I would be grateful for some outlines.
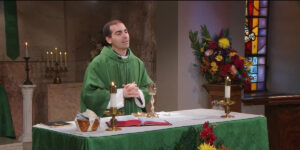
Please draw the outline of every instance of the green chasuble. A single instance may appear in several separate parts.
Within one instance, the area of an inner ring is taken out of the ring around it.
[[[85,73],[81,95],[81,111],[84,112],[87,108],[95,112],[99,116],[103,116],[106,109],[108,105],[110,98],[110,85],[111,81],[115,81],[117,85],[117,88],[123,88],[122,85],[130,83],[135,82],[139,88],[143,93],[145,97],[146,105],[150,99],[150,95],[148,94],[147,85],[152,82],[146,71],[144,64],[140,59],[135,56],[129,48],[128,49],[129,53],[127,58],[120,58],[117,53],[114,52],[111,46],[105,47],[102,50],[100,54],[94,58],[87,68]],[[143,110],[135,104],[134,98],[125,98],[124,103],[124,108],[119,109],[124,112],[124,115],[128,115],[134,112],[140,112]]]
[[[6,137],[15,138],[15,134],[13,126],[11,114],[9,105],[7,96],[5,91],[4,86],[1,82],[0,84],[0,137]]]

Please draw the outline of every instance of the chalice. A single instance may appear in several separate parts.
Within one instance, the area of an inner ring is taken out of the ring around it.
[[[148,92],[150,96],[151,94],[150,104],[151,102],[151,109],[150,113],[147,114],[147,117],[154,118],[158,118],[158,116],[155,112],[154,103],[155,102],[154,95],[156,95],[157,89],[156,84],[154,83],[149,83],[148,86]]]

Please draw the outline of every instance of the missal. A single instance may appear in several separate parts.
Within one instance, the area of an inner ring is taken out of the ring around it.
[[[116,117],[117,121],[117,127],[122,127],[139,126],[151,126],[168,125],[172,125],[172,124],[165,120],[164,120],[157,118],[138,117],[135,117],[131,115],[127,115],[129,116],[118,116]],[[109,127],[111,127],[111,124],[109,120],[108,122],[106,122]]]
[[[43,123],[41,124],[51,127],[57,127],[64,126],[72,124],[64,121],[52,121],[54,122],[49,122]]]

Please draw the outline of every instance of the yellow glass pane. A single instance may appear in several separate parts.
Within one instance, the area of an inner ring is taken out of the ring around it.
[[[258,27],[258,20],[259,22],[258,18],[253,18],[253,21],[252,26],[254,31],[254,28]],[[256,33],[255,33],[256,35],[258,34]],[[258,29],[257,30],[258,32]]]
[[[253,15],[256,16],[260,15],[259,14],[259,2],[261,1],[258,0],[256,1],[254,1]]]
[[[251,90],[253,91],[257,89],[257,83],[251,83]]]
[[[252,54],[257,54],[258,50],[258,38],[259,37],[255,38],[254,42],[253,40],[252,43]],[[256,26],[255,28],[254,23],[258,23],[254,21],[258,19],[256,18],[254,19],[253,20],[253,28],[252,32],[256,35],[258,35],[258,27]]]

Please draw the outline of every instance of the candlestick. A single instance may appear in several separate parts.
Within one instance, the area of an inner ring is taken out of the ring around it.
[[[53,58],[54,60],[53,56],[54,58],[53,53],[52,51],[50,52],[51,58],[51,67],[55,67],[54,66],[53,60],[54,62]]]
[[[231,84],[230,86],[231,82],[231,81],[229,77],[227,75],[225,82],[225,98],[230,98],[231,88]]]
[[[28,50],[28,42],[25,42],[25,57],[29,57]]]
[[[59,52],[60,58],[60,67],[62,67],[63,66],[62,61],[62,52],[61,51]]]
[[[55,62],[58,62],[58,57],[57,59],[58,56],[58,52],[56,47],[55,49]]]
[[[50,51],[46,50],[46,55],[47,67],[50,67],[49,60],[49,52]]]
[[[67,67],[67,52],[65,50],[64,54],[65,62],[65,67]]]
[[[24,57],[26,64],[25,68],[26,74],[26,79],[24,83],[22,84],[27,85],[32,85],[32,83],[29,78],[29,69],[30,71],[28,64],[30,57]]]
[[[114,81],[111,82],[110,91],[110,105],[112,108],[116,108],[117,106],[116,98],[117,88]]]

